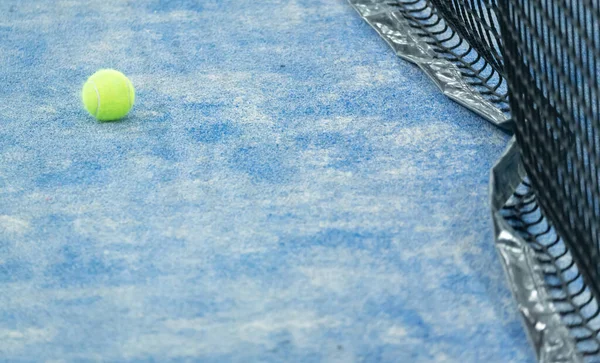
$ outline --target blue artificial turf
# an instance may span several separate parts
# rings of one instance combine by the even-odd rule
[[[47,361],[360,362],[525,362],[533,359],[493,246],[487,193],[489,169],[505,147],[507,136],[443,96],[417,68],[398,59],[344,0],[130,1],[108,0],[3,0],[0,5],[0,361]],[[79,90],[87,76],[106,66],[128,74],[138,92],[133,112],[123,122],[97,123],[80,107]]]

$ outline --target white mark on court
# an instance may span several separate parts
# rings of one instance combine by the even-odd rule
[[[5,232],[19,234],[23,234],[28,230],[30,226],[28,221],[14,217],[6,215],[0,215],[0,232]]]

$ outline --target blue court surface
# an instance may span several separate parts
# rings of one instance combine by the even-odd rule
[[[2,0],[0,4],[0,358],[6,362],[169,361],[228,362],[530,362],[534,360],[493,245],[488,198],[489,169],[506,146],[508,136],[440,94],[434,84],[415,67],[399,59],[344,0],[92,0]],[[79,92],[87,77],[100,68],[115,68],[129,76],[137,90],[136,106],[121,122],[99,123],[81,107]]]

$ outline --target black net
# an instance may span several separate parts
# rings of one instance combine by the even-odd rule
[[[502,76],[503,63],[502,61],[500,29],[495,12],[496,6],[496,0],[479,0],[475,1],[455,0],[400,0],[391,4],[397,7],[400,15],[406,19],[417,35],[421,37],[434,49],[438,56],[455,64],[469,84],[497,107],[504,112],[509,112],[509,105],[506,84]]]
[[[596,296],[600,296],[600,263],[599,246],[600,186],[598,182],[600,166],[599,140],[600,124],[598,116],[599,103],[598,84],[598,60],[600,56],[600,14],[598,1],[572,0],[533,0],[509,1],[502,1],[503,28],[506,77],[511,91],[510,100],[512,115],[516,123],[516,134],[522,153],[524,163],[545,215],[553,222],[558,232],[569,246],[583,274]]]
[[[577,351],[589,360],[597,363],[600,359],[600,307],[589,286],[585,281],[573,255],[550,221],[543,214],[539,205],[537,197],[532,188],[530,181],[526,179],[502,209],[502,213],[507,222],[521,235],[535,253],[535,258],[541,267],[544,277],[546,290],[549,298],[562,318],[577,346]]]
[[[528,178],[504,209],[506,219],[518,231],[534,250],[539,263],[543,267],[547,290],[578,346],[578,351],[587,358],[600,356],[600,309],[597,302],[600,297],[600,92],[598,79],[600,71],[600,0],[396,0],[391,3],[403,19],[415,30],[415,34],[435,50],[436,56],[452,62],[475,89],[511,117]]]

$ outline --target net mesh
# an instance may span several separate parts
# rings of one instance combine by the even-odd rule
[[[600,0],[395,0],[390,3],[415,31],[418,36],[435,50],[436,56],[452,62],[471,86],[514,120],[514,130],[528,177],[504,208],[505,217],[530,245],[544,271],[546,286],[552,301],[568,326],[580,353],[590,361],[600,361],[600,308],[598,303],[600,296],[600,119],[599,71],[600,47]]]
[[[496,0],[467,1],[453,0],[400,0],[391,4],[396,7],[401,15],[422,39],[434,49],[438,57],[443,58],[455,64],[470,85],[502,111],[508,114],[509,106],[506,83],[502,75],[503,65],[501,51],[501,42],[500,29],[495,11],[496,7]]]
[[[578,352],[584,356],[588,362],[598,362],[600,358],[600,307],[589,286],[585,281],[573,255],[550,221],[543,214],[539,205],[537,197],[532,188],[530,181],[526,179],[502,209],[502,214],[505,219],[523,238],[533,250],[537,261],[541,267],[548,295],[557,311],[561,316],[576,344]]]
[[[584,0],[568,1],[531,0],[527,1],[503,1],[501,12],[504,16],[505,56],[506,75],[511,91],[510,103],[513,117],[517,122],[515,131],[527,171],[545,214],[553,221],[558,232],[565,239],[596,296],[600,296],[599,214],[600,190],[598,181],[600,166],[599,140],[600,124],[598,116],[598,60],[600,53],[598,4]]]

